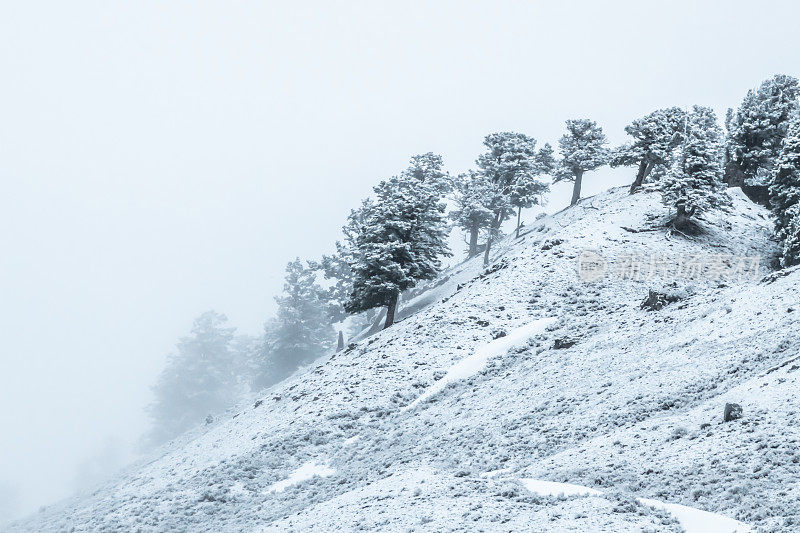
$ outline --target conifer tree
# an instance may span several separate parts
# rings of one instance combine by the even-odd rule
[[[776,171],[770,189],[770,205],[775,223],[775,232],[782,246],[781,263],[784,267],[800,263],[800,196],[800,117],[795,116],[790,122],[776,166]]]
[[[500,132],[486,136],[483,143],[487,150],[477,160],[478,171],[491,183],[490,196],[487,203],[492,206],[494,218],[488,233],[484,255],[484,264],[488,264],[489,255],[492,244],[499,234],[502,223],[509,218],[515,208],[520,212],[522,208],[529,207],[538,201],[541,194],[548,190],[547,184],[536,178],[546,170],[543,165],[549,165],[549,152],[537,153],[535,149],[536,141],[527,135],[513,132]]]
[[[734,182],[736,175],[742,174],[747,185],[768,185],[775,174],[775,167],[791,117],[798,111],[800,91],[800,86],[796,78],[786,75],[776,75],[761,84],[758,89],[748,91],[741,105],[726,121],[728,132],[726,151],[730,160],[726,166],[726,182],[732,185],[744,185]]]
[[[349,245],[348,255],[352,258],[353,290],[344,308],[351,314],[379,307],[387,308],[385,329],[393,324],[398,300],[401,292],[414,286],[418,281],[435,277],[441,269],[441,257],[449,255],[446,239],[447,235],[444,213],[445,206],[440,185],[436,180],[420,179],[418,173],[408,170],[399,175],[384,181],[374,188],[375,197],[374,202],[366,205],[363,222],[344,228]]]
[[[495,217],[492,200],[494,196],[492,182],[484,175],[473,170],[458,176],[454,181],[455,199],[455,209],[449,215],[456,225],[468,233],[468,259],[478,255],[478,244],[480,233],[487,231],[491,226]]]
[[[516,237],[518,238],[521,225],[521,216],[522,210],[542,203],[542,195],[549,190],[549,185],[538,178],[541,174],[552,173],[554,166],[553,148],[547,144],[535,154],[532,149],[536,141],[529,137],[532,150],[526,154],[524,167],[513,173],[510,189],[510,204],[517,209]]]
[[[541,173],[546,174],[550,174],[556,169],[556,161],[553,148],[549,143],[545,143],[541,149],[537,152],[537,160]]]
[[[169,355],[166,366],[153,389],[156,401],[147,408],[154,424],[149,436],[151,444],[161,444],[203,421],[207,415],[220,411],[230,406],[242,391],[237,376],[238,366],[231,349],[235,328],[228,327],[225,315],[210,311],[199,316],[194,322],[190,335],[181,339],[177,346],[177,353]]]
[[[403,173],[407,177],[425,184],[430,187],[443,197],[450,193],[452,189],[452,181],[449,175],[443,168],[443,160],[441,156],[430,152],[427,153],[413,156],[412,155],[409,166]]]
[[[694,106],[692,112],[687,115],[684,138],[670,170],[661,181],[663,203],[677,210],[673,224],[676,229],[685,230],[691,227],[692,218],[714,207],[725,203],[727,198],[721,178],[722,132],[714,112],[710,107]]]
[[[336,252],[330,255],[323,255],[321,261],[308,263],[310,268],[321,271],[326,280],[334,280],[333,284],[326,289],[320,289],[320,296],[326,307],[331,323],[342,321],[349,314],[343,309],[352,292],[354,276],[350,265],[355,261],[353,248],[346,243],[354,242],[355,236],[362,231],[373,206],[372,199],[365,199],[360,207],[350,212],[347,219],[347,223],[343,228],[345,243],[339,241],[335,242]]]
[[[680,144],[685,119],[683,110],[677,107],[659,109],[641,118],[635,120],[625,128],[626,133],[633,137],[633,141],[619,147],[612,151],[610,161],[610,167],[627,166],[637,166],[638,170],[634,181],[630,189],[631,193],[635,192],[654,169],[658,168],[662,174],[669,164],[673,150]]]
[[[559,141],[559,150],[561,158],[557,163],[554,175],[554,182],[565,181],[574,181],[573,192],[570,205],[574,205],[579,201],[583,176],[585,172],[594,170],[606,164],[609,158],[609,151],[606,146],[607,141],[602,129],[593,121],[586,119],[566,120],[567,132]]]
[[[298,258],[287,264],[282,296],[276,297],[278,308],[271,346],[269,348],[270,358],[274,367],[274,372],[282,379],[302,365],[308,363],[323,353],[333,343],[334,335],[324,303],[320,297],[321,290],[316,283],[316,270],[305,267]]]
[[[265,322],[262,335],[258,341],[253,354],[251,390],[260,390],[268,387],[280,381],[286,376],[279,371],[272,356],[272,348],[277,337],[278,323],[277,318],[271,317]]]

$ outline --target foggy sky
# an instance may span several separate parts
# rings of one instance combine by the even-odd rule
[[[255,334],[273,310],[285,263],[294,257],[313,258],[330,251],[347,214],[378,180],[403,170],[411,154],[439,152],[452,172],[468,169],[480,152],[482,136],[494,131],[520,131],[555,144],[566,118],[596,119],[615,143],[624,141],[623,127],[632,119],[663,106],[713,105],[723,119],[725,107],[738,105],[747,90],[774,73],[800,74],[797,31],[798,9],[792,2],[668,2],[619,2],[608,8],[605,2],[272,2],[216,1],[45,2],[21,1],[0,3],[0,487],[18,492],[21,513],[64,496],[81,483],[75,478],[116,456],[125,459],[147,423],[141,408],[151,400],[149,389],[178,337],[187,333],[194,317],[209,308],[225,313],[243,332]],[[630,181],[633,170],[603,171],[586,175],[584,195]],[[566,205],[568,185],[560,185],[550,200],[550,211]]]

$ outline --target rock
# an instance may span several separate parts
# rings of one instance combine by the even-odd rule
[[[553,347],[553,349],[564,349],[569,348],[575,345],[577,341],[567,338],[560,338],[555,340]]]
[[[492,332],[492,339],[498,339],[506,336],[507,334],[505,330],[500,329]]]
[[[210,413],[205,419],[205,423],[208,424],[210,424],[214,422],[214,418]]]
[[[739,404],[733,403],[726,403],[724,410],[724,422],[728,422],[736,420],[742,418],[743,413],[743,409]]]
[[[654,311],[658,311],[670,303],[673,303],[681,300],[681,297],[675,293],[671,294],[650,289],[647,298],[640,304],[640,309]]]
[[[541,250],[545,251],[550,249],[563,243],[563,240],[559,239],[547,239],[549,240],[545,240],[541,247]]]

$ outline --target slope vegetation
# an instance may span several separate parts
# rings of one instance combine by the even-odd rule
[[[799,271],[768,275],[765,267],[774,253],[766,211],[736,193],[731,207],[702,219],[703,233],[690,237],[666,231],[667,213],[657,193],[647,191],[631,196],[619,188],[581,202],[576,206],[531,224],[519,239],[509,238],[500,245],[488,270],[477,259],[457,266],[410,304],[414,311],[390,329],[365,338],[341,353],[326,356],[216,423],[170,443],[152,462],[140,464],[99,490],[45,510],[11,530],[274,531],[382,530],[393,531],[521,531],[693,531],[680,505],[721,516],[717,530],[789,531],[800,526],[800,428],[796,393],[800,384]],[[675,262],[700,255],[761,257],[761,275],[689,279],[671,274],[625,279],[613,274],[633,255]],[[582,281],[575,266],[583,250],[591,250],[612,262],[611,273],[593,282]],[[743,406],[743,418],[725,423],[721,418],[727,401]],[[651,289],[666,295],[661,309],[641,308]],[[568,483],[563,493],[532,490],[547,483]]]

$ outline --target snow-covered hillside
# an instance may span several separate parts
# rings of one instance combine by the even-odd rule
[[[797,393],[800,388],[800,270],[767,276],[766,266],[774,252],[767,212],[736,193],[729,209],[710,214],[702,222],[704,233],[691,237],[666,232],[667,213],[657,193],[614,189],[530,225],[519,239],[509,238],[499,245],[488,270],[477,259],[455,267],[429,292],[412,299],[402,321],[304,369],[229,416],[166,446],[161,457],[137,466],[95,492],[47,509],[10,530],[140,531],[475,531],[766,531],[800,530],[800,420]],[[732,279],[620,279],[610,274],[594,282],[581,281],[576,272],[577,257],[588,249],[613,262],[632,255],[684,258],[705,254],[761,257],[762,275]],[[658,311],[640,308],[652,288],[675,298]],[[742,419],[722,422],[726,401],[742,405]]]

